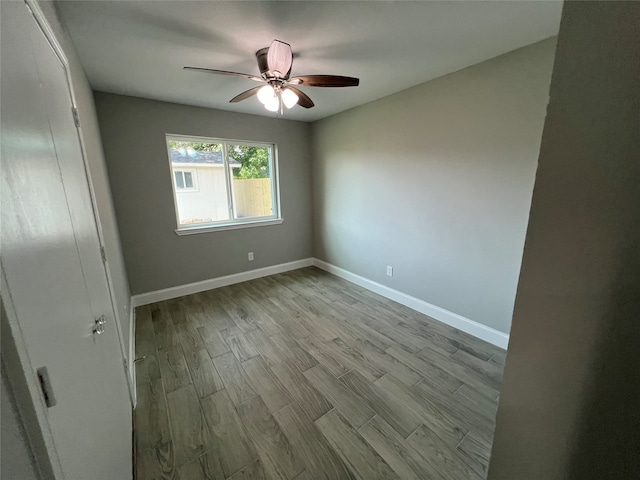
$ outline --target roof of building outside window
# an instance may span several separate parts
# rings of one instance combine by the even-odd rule
[[[222,152],[218,151],[209,152],[192,150],[183,154],[178,149],[170,149],[171,159],[171,163],[186,163],[194,165],[223,165],[223,159]],[[233,167],[241,167],[240,163],[230,158],[229,165]]]

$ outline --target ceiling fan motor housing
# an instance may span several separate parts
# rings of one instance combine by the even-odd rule
[[[261,49],[256,52],[256,56],[260,72],[263,76],[269,73],[269,69],[267,59],[267,54],[269,49],[270,48],[266,47]]]
[[[264,47],[256,52],[256,57],[259,69],[262,76],[265,80],[269,80],[277,78],[269,68],[267,57],[269,49],[269,47]],[[291,65],[289,69],[281,78],[288,79],[290,75],[291,71]]]

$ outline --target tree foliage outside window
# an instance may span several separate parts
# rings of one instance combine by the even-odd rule
[[[217,143],[187,142],[189,141],[169,141],[169,145],[171,149],[181,150],[179,149],[186,149],[190,147],[197,151],[210,152],[214,152],[221,151],[222,145]]]
[[[233,168],[233,175],[235,179],[270,178],[269,165],[269,153],[267,148],[263,147],[256,147],[244,145],[228,145],[228,152],[229,158],[234,160],[241,164],[242,168]]]
[[[232,169],[234,178],[239,179],[266,178],[270,178],[269,163],[269,153],[268,148],[243,145],[234,145],[228,144],[228,157],[243,165],[241,167]],[[218,152],[222,150],[222,145],[217,143],[211,143],[179,141],[169,141],[169,148],[178,150],[191,148],[196,151],[209,152]]]

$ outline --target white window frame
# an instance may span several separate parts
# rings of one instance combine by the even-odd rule
[[[189,136],[177,134],[166,134],[165,138],[174,202],[177,229],[174,232],[179,235],[186,235],[242,228],[281,224],[283,221],[280,209],[279,174],[278,165],[278,151],[276,143],[269,143],[243,140],[227,139],[211,137]],[[223,169],[225,173],[227,192],[227,202],[229,210],[229,219],[219,221],[194,224],[181,225],[179,215],[177,193],[194,191],[194,189],[177,189],[174,174],[169,143],[170,141],[204,143],[216,143],[222,145],[223,157]],[[273,214],[269,216],[247,217],[240,219],[235,218],[235,206],[233,200],[233,191],[232,173],[229,167],[229,159],[226,146],[234,144],[269,148],[271,152],[271,164],[270,173]],[[178,165],[176,170],[193,170]]]
[[[174,176],[174,187],[177,193],[198,192],[197,173],[195,169],[189,167],[185,167],[177,166],[175,170],[173,170]],[[185,187],[179,189],[175,180],[175,172],[182,172],[183,180]],[[185,172],[191,173],[192,183],[192,187],[186,187],[186,183],[184,175]]]

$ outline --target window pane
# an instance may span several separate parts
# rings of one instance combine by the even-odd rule
[[[185,187],[188,188],[193,188],[193,184],[192,173],[190,172],[184,172]]]
[[[234,206],[234,218],[261,217],[273,215],[271,169],[272,171],[272,149],[268,147],[235,144],[228,146],[229,166],[231,170],[233,202]]]
[[[176,200],[180,225],[186,225],[230,220],[227,185],[225,175],[222,144],[218,143],[207,143],[169,140],[168,142],[172,169],[176,178]],[[182,171],[181,177],[182,187],[180,187],[177,174]]]
[[[184,183],[183,176],[181,171],[178,171],[174,172],[175,177],[176,185],[178,189],[183,189],[184,187]]]

